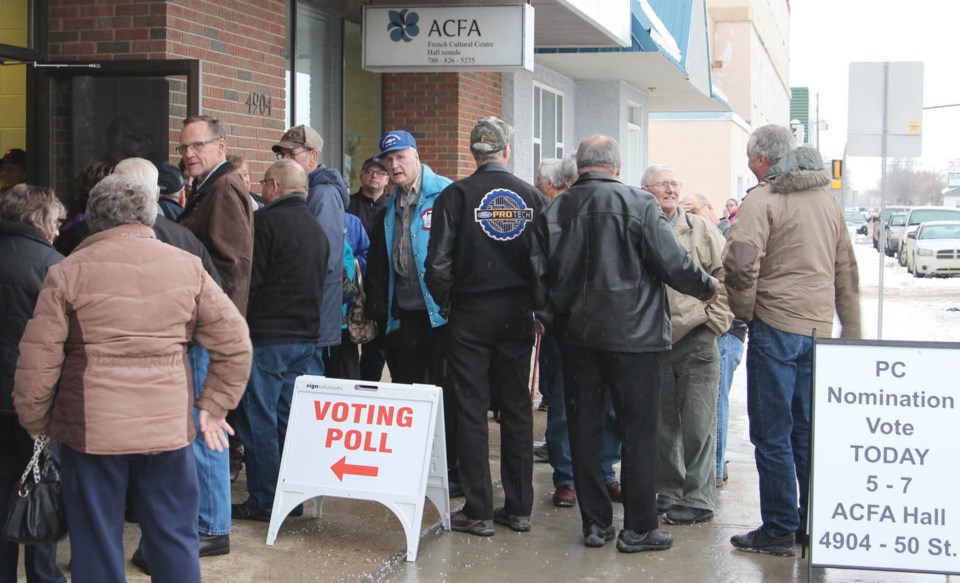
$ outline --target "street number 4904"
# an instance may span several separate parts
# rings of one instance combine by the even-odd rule
[[[855,533],[832,532],[826,531],[819,540],[819,544],[828,548],[854,550],[860,549],[868,551],[871,550],[870,535],[859,535]]]

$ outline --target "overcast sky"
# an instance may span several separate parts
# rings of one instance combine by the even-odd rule
[[[847,99],[849,63],[854,62],[919,61],[924,63],[924,107],[960,103],[960,64],[957,48],[960,37],[960,0],[791,0],[790,85],[810,87],[811,124],[815,116],[816,95],[819,91],[820,119],[830,127],[820,134],[820,148],[825,159],[841,158],[846,140],[848,103]],[[946,171],[949,159],[960,159],[960,106],[951,108],[924,110],[922,127],[923,141],[921,162],[924,167]],[[847,160],[857,189],[871,189],[879,182],[880,158],[851,158]]]

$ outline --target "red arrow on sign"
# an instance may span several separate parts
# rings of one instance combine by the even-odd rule
[[[344,456],[330,467],[331,469],[342,483],[344,474],[349,474],[361,476],[374,477],[378,477],[379,468],[375,466],[356,465],[346,463],[346,457]]]

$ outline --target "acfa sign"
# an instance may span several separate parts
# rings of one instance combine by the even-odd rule
[[[533,70],[533,33],[534,9],[530,4],[511,6],[470,6],[440,7],[422,6],[407,8],[365,6],[363,16],[363,65],[366,70],[386,72],[406,72],[467,69],[504,71],[519,70]]]

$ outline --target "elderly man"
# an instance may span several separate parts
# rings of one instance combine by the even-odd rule
[[[23,338],[14,389],[14,403],[23,426],[33,435],[44,432],[60,443],[64,499],[70,531],[72,576],[76,581],[123,581],[125,570],[121,537],[124,501],[128,493],[152,557],[151,570],[155,580],[200,582],[197,518],[199,506],[196,463],[190,446],[196,434],[190,410],[199,408],[199,427],[210,450],[226,452],[228,426],[223,416],[238,403],[250,371],[251,351],[247,328],[239,311],[206,273],[197,257],[156,240],[151,227],[157,215],[157,189],[129,176],[115,175],[106,178],[93,189],[85,212],[91,233],[70,257],[50,269]],[[210,375],[195,403],[188,374],[187,345],[192,338],[209,349]]]
[[[261,183],[265,206],[255,214],[254,256],[249,309],[247,319],[254,348],[254,365],[247,390],[238,408],[237,431],[246,455],[248,500],[232,506],[233,518],[268,522],[271,515],[295,380],[308,372],[314,360],[315,345],[321,328],[320,314],[316,307],[322,302],[327,265],[330,261],[328,237],[306,207],[307,177],[301,166],[293,160],[282,160],[271,165]]]
[[[616,545],[620,552],[660,550],[672,547],[672,535],[659,529],[655,498],[657,478],[656,440],[660,398],[660,353],[670,349],[671,329],[664,284],[705,301],[716,301],[720,283],[695,264],[673,234],[655,198],[645,191],[624,185],[617,179],[620,169],[619,144],[610,136],[594,135],[581,142],[576,155],[580,178],[566,193],[545,207],[536,223],[532,259],[536,278],[535,295],[538,317],[559,336],[563,361],[565,393],[575,482],[586,546],[598,548],[614,538],[612,507],[601,475],[599,450],[608,400],[607,392],[611,390],[622,440],[622,485],[624,524]]]
[[[754,131],[747,142],[748,166],[760,182],[744,198],[723,253],[725,280],[733,313],[748,323],[747,384],[750,431],[758,469],[762,526],[748,533],[731,537],[731,544],[739,550],[785,556],[795,556],[795,534],[805,537],[812,388],[813,334],[830,338],[835,314],[839,316],[842,338],[859,339],[861,331],[857,264],[842,211],[828,187],[830,175],[823,166],[819,152],[809,147],[798,147],[789,128],[769,124]]]
[[[203,244],[212,257],[224,291],[241,313],[245,314],[248,300],[253,249],[253,211],[250,198],[240,176],[226,159],[226,131],[221,121],[208,115],[187,117],[184,121],[178,148],[186,173],[193,178],[193,193],[178,222],[190,230]],[[212,493],[201,501],[202,531],[208,537],[201,549],[207,554],[222,554],[229,551],[229,540],[225,537],[231,533],[229,452],[206,451],[198,461],[200,480],[210,482],[204,490]],[[195,388],[203,386],[206,379],[209,356],[201,341],[191,346],[188,354]]]
[[[718,338],[718,347],[720,355],[719,392],[717,410],[716,469],[715,478],[716,487],[722,487],[729,476],[725,454],[729,421],[729,394],[732,384],[734,372],[742,360],[747,329],[746,323],[735,317],[729,330]],[[729,234],[730,224],[726,217],[718,217],[711,203],[701,194],[695,193],[681,197],[680,206],[685,212],[700,216],[716,226],[726,238]]]
[[[380,142],[379,158],[387,170],[395,189],[386,203],[382,219],[375,223],[368,256],[367,285],[367,313],[372,318],[386,323],[383,332],[390,356],[392,381],[402,383],[430,383],[442,387],[448,384],[444,376],[447,321],[425,284],[425,265],[432,224],[433,208],[441,193],[453,181],[436,173],[427,165],[421,163],[415,137],[405,130],[394,130],[384,134]],[[447,456],[451,495],[461,495],[456,466],[456,411],[454,393],[444,390],[444,407]]]
[[[552,158],[542,160],[537,170],[535,178],[535,184],[542,194],[545,200],[549,202],[567,190],[577,180],[577,169],[575,157],[571,155],[562,159]]]
[[[533,186],[514,176],[508,169],[515,130],[495,116],[480,119],[470,134],[470,149],[478,168],[473,174],[446,187],[434,206],[434,218],[426,262],[426,283],[444,315],[450,315],[448,355],[456,401],[460,483],[466,497],[466,506],[451,519],[452,529],[485,537],[494,534],[494,521],[518,532],[528,532],[533,501],[531,440],[533,421],[527,385],[534,336],[529,256],[531,224],[543,203],[542,196]],[[501,475],[505,498],[504,506],[494,509],[489,460],[487,416],[493,390],[498,394],[501,410]]]
[[[716,451],[716,411],[720,365],[717,338],[728,329],[733,319],[721,285],[719,301],[708,304],[670,288],[666,289],[672,324],[672,349],[661,354],[662,385],[658,439],[659,459],[658,512],[665,512],[665,521],[670,524],[694,524],[712,519],[715,500],[714,472]],[[681,185],[669,166],[655,165],[647,169],[640,180],[644,188],[655,196],[678,241],[686,249],[694,263],[718,279],[724,275],[720,256],[724,241],[718,230],[705,219],[685,212],[679,207]]]
[[[323,352],[337,349],[341,342],[343,291],[344,213],[349,199],[349,193],[338,170],[327,167],[318,161],[323,145],[323,139],[313,128],[303,125],[297,125],[287,130],[279,142],[271,148],[279,159],[292,159],[308,174],[308,188],[306,202],[307,209],[324,230],[329,246],[329,259],[324,279],[323,300],[319,307],[320,332],[310,373],[320,375],[324,374]]]

